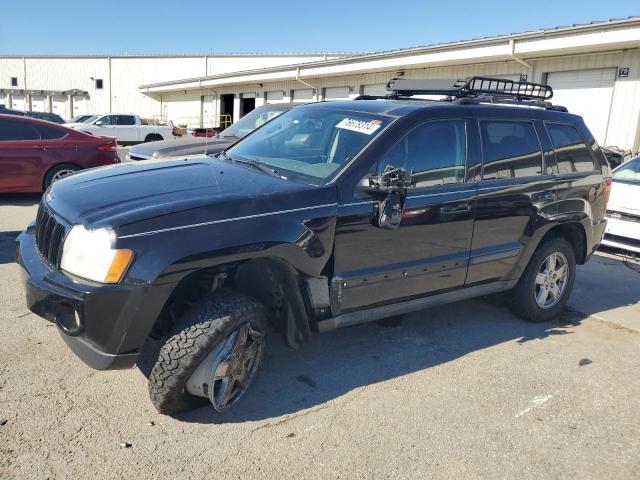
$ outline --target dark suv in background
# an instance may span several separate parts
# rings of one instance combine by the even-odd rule
[[[611,185],[609,165],[582,119],[548,102],[553,90],[545,85],[475,77],[461,82],[393,80],[389,96],[304,105],[287,111],[216,156],[137,163],[79,173],[54,184],[45,195],[36,220],[19,238],[19,260],[25,275],[28,308],[56,323],[65,342],[84,361],[98,370],[134,366],[147,337],[162,338],[164,343],[148,380],[152,404],[162,413],[176,413],[207,400],[220,412],[235,404],[255,377],[270,328],[276,329],[293,348],[307,341],[312,331],[322,332],[486,294],[509,292],[505,297],[512,309],[524,319],[537,322],[553,319],[564,308],[575,281],[576,265],[586,262],[598,246],[604,233],[606,204]],[[414,100],[417,94],[444,95],[441,101]]]

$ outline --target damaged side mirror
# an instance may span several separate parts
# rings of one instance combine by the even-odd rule
[[[363,178],[359,183],[358,187],[362,190],[372,194],[381,193],[389,193],[395,191],[405,190],[412,187],[411,173],[408,173],[404,168],[395,167],[388,165],[380,175],[369,175]]]
[[[372,219],[372,223],[380,228],[391,229],[395,229],[399,227],[401,223],[403,210],[407,192],[407,189],[412,187],[411,173],[401,168],[391,166],[387,166],[382,174],[364,177],[359,184],[359,188],[368,193],[382,197],[376,208],[375,212]]]

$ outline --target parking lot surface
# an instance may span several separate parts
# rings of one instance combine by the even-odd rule
[[[369,324],[315,336],[310,344],[299,350],[287,349],[276,335],[271,336],[262,370],[248,394],[235,409],[222,417],[209,408],[202,408],[173,418],[156,414],[147,397],[146,378],[158,346],[150,342],[137,369],[97,373],[80,362],[63,343],[54,326],[26,310],[14,253],[14,237],[34,218],[39,196],[0,197],[0,365],[0,478],[325,478],[640,478],[640,265],[614,254],[599,255],[579,270],[571,307],[549,324],[529,324],[512,316],[497,297],[474,300],[411,314],[398,326]]]

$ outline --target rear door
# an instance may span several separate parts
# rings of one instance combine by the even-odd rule
[[[481,282],[509,280],[520,277],[518,259],[530,240],[532,234],[552,209],[557,196],[556,181],[551,160],[542,153],[548,148],[540,136],[541,122],[527,118],[518,119],[506,118],[494,115],[479,118],[477,123],[483,160],[482,168],[478,175],[478,194],[475,215],[474,231],[466,284],[475,284]]]
[[[7,190],[33,187],[40,185],[41,173],[47,152],[40,143],[40,135],[36,128],[30,122],[5,119],[0,119],[0,189]]]
[[[364,198],[356,191],[353,198],[339,205],[335,244],[335,275],[332,287],[334,313],[378,304],[391,303],[464,285],[473,229],[472,212],[476,189],[475,184],[468,180],[465,169],[469,155],[468,132],[474,128],[469,118],[448,118],[425,121],[404,134],[382,157],[376,166],[381,173],[388,166],[401,167],[414,172],[415,187],[409,190],[405,202],[400,226],[392,230],[381,228],[374,221],[380,199],[372,195]]]

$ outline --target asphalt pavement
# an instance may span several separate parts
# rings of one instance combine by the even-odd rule
[[[580,267],[570,306],[555,322],[534,325],[515,318],[504,306],[500,295],[408,314],[398,326],[364,325],[314,336],[310,344],[299,350],[287,349],[277,335],[271,335],[261,371],[251,390],[234,410],[223,416],[206,407],[173,417],[158,415],[148,401],[146,378],[159,344],[150,341],[138,367],[123,371],[97,372],[82,364],[65,345],[54,327],[26,310],[13,248],[14,237],[34,218],[38,196],[0,197],[0,330],[4,333],[0,348],[0,478],[49,479],[122,478],[263,478],[274,479],[521,478],[640,479],[640,345],[639,320],[640,270],[638,263],[613,252],[598,254],[588,265]]]

